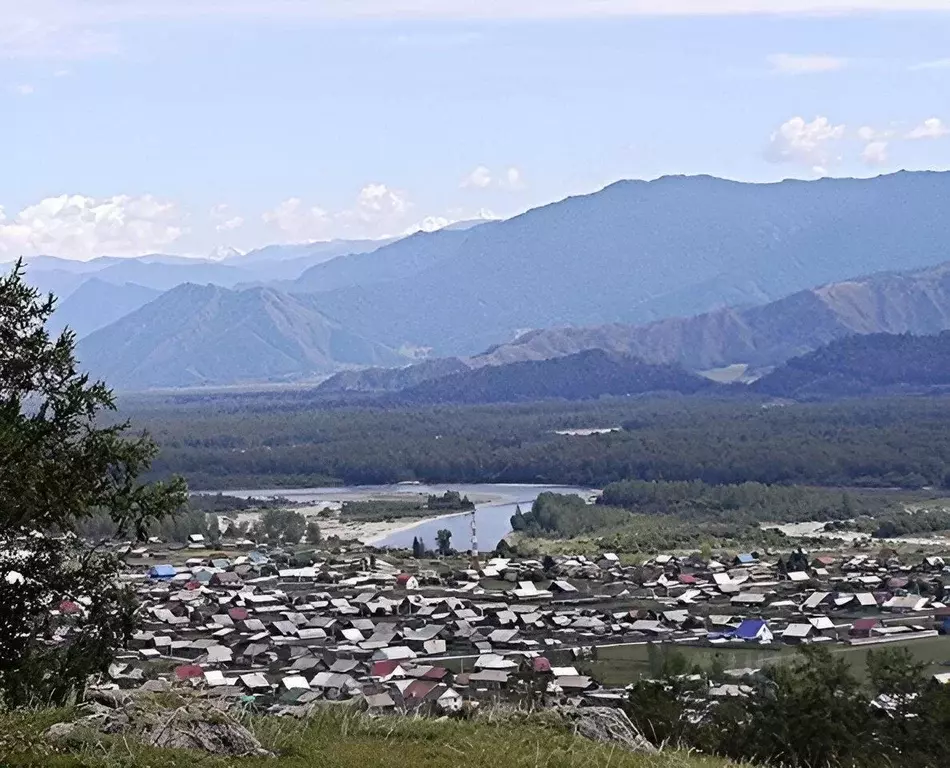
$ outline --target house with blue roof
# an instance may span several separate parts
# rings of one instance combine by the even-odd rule
[[[758,560],[754,553],[741,553],[743,554],[738,554],[734,560],[734,564],[738,566],[747,566],[756,564]]]
[[[177,569],[173,566],[169,564],[162,564],[151,567],[148,572],[149,578],[155,580],[172,580],[177,574]]]
[[[747,619],[742,621],[738,627],[731,635],[733,638],[749,642],[757,642],[763,644],[768,644],[773,642],[774,636],[767,623],[764,619]]]

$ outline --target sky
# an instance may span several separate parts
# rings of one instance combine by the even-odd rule
[[[381,238],[474,218],[505,217],[572,195],[592,192],[618,179],[701,173],[756,182],[827,176],[871,176],[903,169],[950,169],[950,0],[29,0],[0,1],[0,261],[43,253],[77,259],[162,253],[202,256],[225,249],[340,238]]]

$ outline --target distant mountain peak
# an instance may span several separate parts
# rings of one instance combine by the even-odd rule
[[[221,245],[216,247],[209,252],[207,258],[212,261],[223,261],[243,256],[246,252],[242,251],[230,246],[225,246]]]

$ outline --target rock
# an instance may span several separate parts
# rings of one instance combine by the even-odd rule
[[[64,722],[62,723],[57,723],[49,727],[44,733],[44,738],[48,741],[54,744],[61,744],[69,741],[79,726],[76,722]]]
[[[149,693],[163,693],[171,690],[171,685],[169,681],[162,679],[146,680],[139,688],[138,691]]]
[[[60,748],[81,748],[96,743],[101,734],[121,735],[133,738],[147,745],[162,748],[202,750],[211,754],[230,757],[263,756],[271,755],[250,731],[226,712],[203,700],[183,698],[179,707],[171,709],[160,705],[149,697],[134,697],[127,695],[102,695],[123,693],[115,691],[96,691],[87,696],[88,701],[79,709],[86,714],[73,722],[55,724],[44,733],[48,741]]]
[[[659,751],[636,728],[623,710],[606,707],[591,707],[587,708],[563,707],[558,710],[563,719],[572,725],[576,734],[596,742],[615,744],[634,752],[655,754]]]
[[[236,721],[219,713],[217,718],[211,720],[195,716],[195,712],[184,712],[177,709],[166,722],[160,724],[143,734],[142,738],[145,743],[156,747],[176,749],[199,749],[215,755],[239,757],[250,756],[265,756],[269,755],[254,735],[246,728]]]
[[[84,699],[87,702],[92,702],[100,704],[113,709],[118,709],[123,707],[131,701],[132,697],[128,691],[114,689],[104,690],[88,689],[85,694]]]

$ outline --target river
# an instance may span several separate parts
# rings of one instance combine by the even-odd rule
[[[268,490],[240,490],[224,491],[225,494],[245,498],[283,498],[300,503],[338,502],[426,494],[442,495],[448,490],[454,490],[476,502],[476,522],[479,550],[491,551],[504,536],[511,532],[510,519],[519,505],[526,512],[541,493],[550,492],[579,495],[586,498],[593,492],[585,488],[549,485],[487,484],[424,485],[400,484],[396,485],[361,486]],[[382,547],[410,547],[414,537],[421,537],[430,548],[435,546],[437,530],[444,529],[451,531],[453,546],[460,551],[469,549],[471,513],[463,513],[455,516],[423,521],[367,543]]]

